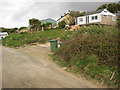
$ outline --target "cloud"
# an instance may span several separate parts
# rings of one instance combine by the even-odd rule
[[[0,27],[15,27],[28,26],[28,20],[31,18],[36,18],[42,20],[40,19],[50,18],[57,19],[69,10],[73,10],[86,11],[90,11],[94,10],[99,6],[104,3],[106,2],[65,2],[68,0],[64,0],[64,2],[56,2],[59,0],[52,0],[55,2],[48,2],[49,1],[47,0],[48,1],[46,2],[45,2],[46,0],[42,0],[42,2],[35,0],[36,1],[31,0],[27,1],[29,0],[4,0],[4,1],[2,0],[0,3],[0,22],[1,20],[0,25]],[[114,0],[109,0],[112,1]]]

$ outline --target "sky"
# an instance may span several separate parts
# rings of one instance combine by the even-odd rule
[[[96,9],[99,6],[105,3],[116,2],[120,1],[118,0],[89,0],[89,3],[88,0],[1,0],[0,3],[0,27],[11,28],[19,27],[24,26],[28,26],[29,24],[29,19],[34,18],[41,20],[43,19],[50,18],[57,20],[61,16],[68,12],[68,10],[72,10],[87,11],[92,11]]]

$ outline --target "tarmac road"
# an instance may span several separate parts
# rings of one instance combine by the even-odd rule
[[[65,71],[64,69],[60,67],[52,61],[50,56],[48,55],[51,53],[49,47],[50,49],[49,45],[38,45],[34,46],[29,46],[22,48],[16,49],[4,47],[2,47],[2,88],[97,88],[102,86],[99,86],[90,82],[84,78],[80,77],[80,76],[78,77],[70,73]]]

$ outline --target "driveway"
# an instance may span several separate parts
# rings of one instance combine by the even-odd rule
[[[29,46],[22,48],[16,49],[4,47],[2,47],[2,87],[5,88],[93,88],[102,87],[95,84],[94,84],[90,82],[84,78],[80,76],[76,76],[68,72],[64,71],[64,69],[59,66],[52,61],[50,55],[49,57],[50,52],[51,54],[49,44],[47,44],[43,45]]]

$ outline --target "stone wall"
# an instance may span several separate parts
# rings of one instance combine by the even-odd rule
[[[101,18],[101,24],[110,25],[116,25],[116,23],[117,17],[115,16],[113,21],[112,17],[113,18],[111,15],[106,16],[102,15]]]

